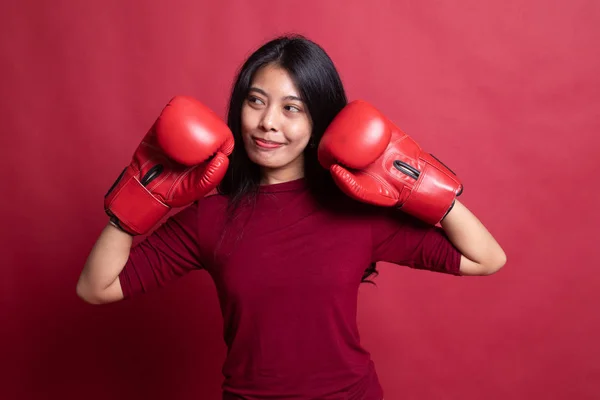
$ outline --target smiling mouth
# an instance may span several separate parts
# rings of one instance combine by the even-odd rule
[[[271,149],[278,148],[284,145],[282,144],[284,143],[280,143],[266,140],[255,137],[253,137],[255,144],[259,147],[267,149]]]

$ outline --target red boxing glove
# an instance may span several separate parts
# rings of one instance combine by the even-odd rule
[[[133,235],[146,233],[168,213],[172,207],[183,207],[206,195],[218,185],[224,176],[229,164],[228,156],[233,152],[234,142],[233,136],[227,125],[215,114],[200,102],[190,97],[180,96],[172,98],[134,153],[131,163],[124,170],[105,196],[104,207],[113,222],[124,231]]]
[[[320,164],[325,168],[329,169],[336,183],[344,193],[360,201],[376,205],[401,207],[403,211],[430,224],[435,224],[441,221],[454,205],[455,198],[461,194],[463,187],[453,172],[429,153],[424,152],[416,142],[371,105],[361,100],[349,103],[332,121],[319,144],[318,153]]]

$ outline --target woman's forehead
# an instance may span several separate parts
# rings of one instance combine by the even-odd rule
[[[264,95],[269,97],[284,98],[290,99],[295,98],[300,99],[301,97],[299,92],[289,72],[280,66],[268,65],[259,69],[252,80],[251,89],[256,89]]]

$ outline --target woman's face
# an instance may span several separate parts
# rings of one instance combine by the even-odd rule
[[[241,117],[244,146],[250,159],[260,166],[263,174],[261,183],[268,184],[284,182],[300,178],[304,176],[303,152],[310,139],[312,130],[312,122],[306,106],[302,100],[300,94],[287,71],[277,65],[267,65],[258,70],[252,82],[248,95],[243,104]]]

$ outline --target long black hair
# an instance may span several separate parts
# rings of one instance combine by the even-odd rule
[[[322,47],[301,35],[286,35],[270,40],[252,53],[239,70],[233,85],[228,110],[227,123],[233,134],[236,145],[230,157],[230,164],[218,190],[229,197],[228,218],[232,218],[238,206],[243,202],[254,203],[259,190],[261,177],[259,166],[250,160],[243,144],[241,124],[242,107],[248,95],[254,77],[258,70],[268,65],[273,65],[286,69],[297,87],[311,117],[313,125],[309,143],[304,150],[304,175],[308,188],[317,199],[325,203],[333,198],[338,190],[328,170],[321,167],[317,157],[317,147],[327,127],[338,113],[347,105],[347,97],[340,77],[334,63]],[[374,263],[363,274],[363,281],[368,282],[367,277],[377,273]]]

